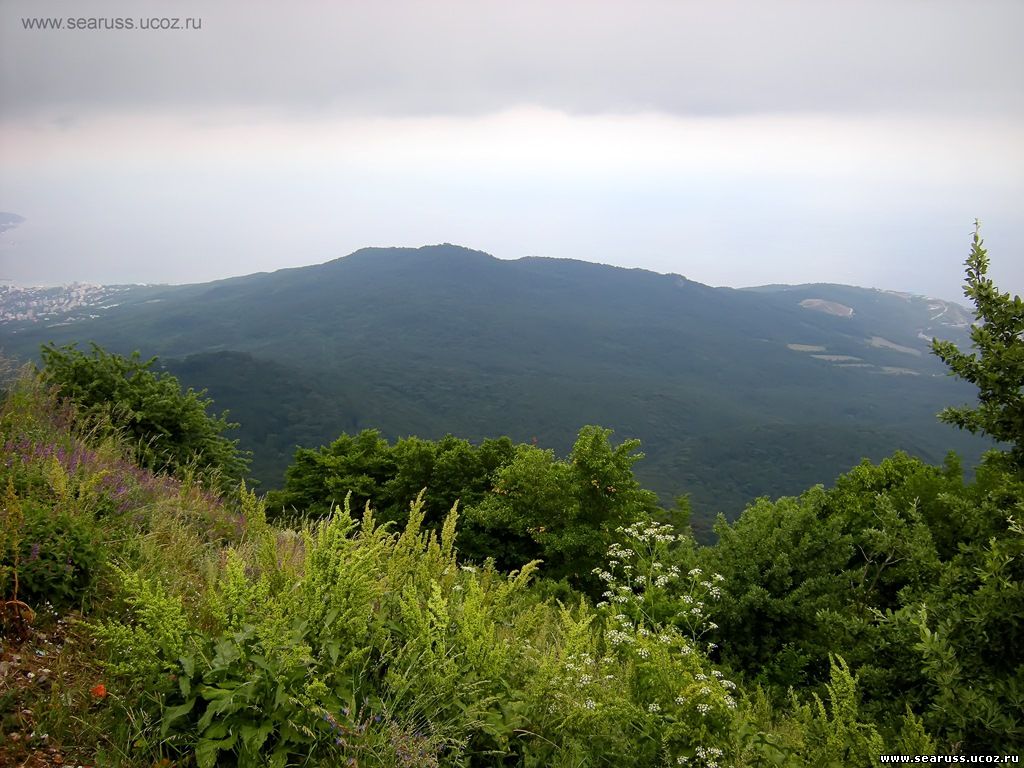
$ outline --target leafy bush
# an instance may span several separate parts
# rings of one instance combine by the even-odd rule
[[[105,563],[106,555],[99,531],[91,520],[66,511],[55,510],[33,499],[20,501],[8,495],[5,505],[7,514],[11,514],[11,506],[18,504],[23,519],[17,559],[13,561],[18,583],[17,597],[30,605],[39,606],[49,602],[56,610],[79,608],[88,597]],[[7,578],[0,578],[0,594],[11,592],[13,574]]]
[[[437,530],[456,501],[466,510],[459,544],[464,558],[478,562],[492,557],[500,570],[511,571],[536,558],[544,561],[543,576],[557,580],[565,578],[575,586],[594,586],[588,572],[602,559],[615,527],[649,517],[657,511],[656,495],[640,487],[631,468],[643,455],[638,453],[639,441],[629,440],[613,447],[610,430],[589,426],[582,428],[567,460],[558,460],[553,453],[527,444],[514,445],[507,437],[483,442],[478,446],[449,436],[435,442],[409,437],[390,445],[376,430],[364,430],[355,436],[343,435],[327,447],[296,450],[294,463],[288,468],[284,491],[267,495],[270,509],[293,509],[307,516],[322,517],[351,493],[354,509],[372,501],[381,518],[405,524],[409,499],[423,492],[424,525]]]
[[[212,401],[191,389],[183,392],[177,379],[170,374],[151,371],[156,358],[143,362],[137,352],[127,358],[107,352],[94,344],[89,355],[70,345],[58,348],[52,345],[41,347],[42,375],[45,382],[59,388],[60,394],[77,404],[93,425],[123,433],[134,446],[138,464],[150,469],[180,474],[196,472],[207,482],[225,489],[232,487],[246,475],[249,459],[223,433],[235,426],[227,422],[226,415],[212,416],[206,412]]]
[[[888,619],[891,624],[907,630],[918,653],[928,695],[922,708],[926,724],[966,751],[985,754],[994,750],[1014,751],[1024,744],[1024,726],[1018,714],[1024,709],[1024,530],[1020,522],[1024,517],[1024,483],[1004,476],[1002,483],[977,502],[996,513],[1007,515],[1002,528],[986,540],[965,541],[959,554],[945,563],[933,586]],[[990,470],[978,483],[987,485],[993,481]],[[1012,501],[1007,498],[1008,492],[1015,494]]]

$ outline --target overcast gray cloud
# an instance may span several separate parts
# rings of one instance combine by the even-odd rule
[[[1023,288],[1024,118],[1024,3],[977,0],[902,2],[631,1],[524,2],[148,2],[0,0],[0,207],[29,219],[0,238],[1,276],[22,281],[190,281],[326,260],[363,246],[456,241],[509,258],[531,254],[570,257],[684,273],[704,282],[734,284],[831,280],[956,296],[972,217],[982,217],[1000,281],[1019,293]],[[132,19],[133,30],[27,29],[28,18]],[[137,28],[151,17],[202,20],[199,30],[157,31]]]
[[[1024,104],[1022,89],[1024,4],[1017,2],[921,0],[791,1],[582,0],[575,2],[485,0],[357,2],[147,2],[3,0],[2,32],[4,113],[73,117],[107,109],[245,107],[366,114],[467,114],[529,103],[559,110],[591,112],[650,110],[689,115],[792,111],[924,110],[962,114],[973,109],[1019,112]],[[202,19],[200,32],[24,30],[22,18],[48,15],[99,18],[162,16]]]

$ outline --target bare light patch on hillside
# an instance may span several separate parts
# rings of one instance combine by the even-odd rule
[[[918,357],[922,354],[920,350],[900,345],[879,336],[873,336],[867,341],[872,347],[889,349],[907,354],[910,354]]]
[[[911,375],[916,376],[920,375],[918,371],[899,367],[886,366],[882,366],[881,369],[883,373],[895,375]]]
[[[791,343],[786,345],[790,350],[801,352],[825,352],[827,348],[823,346]]]
[[[968,310],[958,304],[938,299],[928,298],[928,310],[933,313],[930,319],[933,323],[937,321],[941,325],[948,325],[965,328],[971,326],[972,320]]]
[[[805,299],[799,302],[800,306],[811,310],[818,311],[842,317],[851,317],[855,314],[853,308],[840,303],[821,299]]]
[[[845,355],[836,355],[814,354],[810,357],[831,362],[860,362],[861,358]]]

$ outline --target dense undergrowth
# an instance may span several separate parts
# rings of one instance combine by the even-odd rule
[[[1006,524],[1006,510],[1020,507],[1021,484],[996,471],[965,487],[954,470],[931,469],[905,458],[853,471],[831,491],[812,491],[800,499],[757,503],[710,548],[650,520],[621,527],[596,577],[606,589],[598,602],[543,579],[543,564],[529,563],[511,574],[459,560],[459,511],[453,508],[439,532],[423,528],[422,500],[413,501],[405,528],[377,524],[371,511],[336,507],[327,517],[279,527],[268,524],[261,499],[244,488],[230,496],[215,496],[184,476],[157,475],[130,462],[128,445],[88,425],[31,374],[11,387],[0,416],[2,436],[4,645],[16,645],[18,632],[71,616],[73,628],[60,660],[66,673],[46,690],[12,689],[4,693],[6,734],[16,730],[21,709],[36,711],[33,733],[94,764],[442,766],[871,765],[878,754],[986,751],[1019,747],[1021,735],[1013,715],[1020,686],[1020,528]]]

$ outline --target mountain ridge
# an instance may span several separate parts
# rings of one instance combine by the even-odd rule
[[[772,291],[715,288],[672,274],[543,257],[505,260],[459,246],[441,244],[419,248],[367,248],[325,263],[190,285],[139,289],[101,315],[54,325],[0,323],[0,345],[23,358],[33,358],[40,343],[97,342],[115,352],[156,355],[188,385],[207,389],[242,425],[243,446],[256,451],[255,474],[268,486],[278,483],[294,446],[327,443],[341,432],[376,427],[390,438],[412,434],[434,439],[448,432],[472,439],[508,434],[565,452],[579,426],[594,422],[643,441],[648,456],[637,472],[665,500],[689,491],[704,525],[719,510],[733,517],[752,496],[796,492],[816,482],[827,482],[863,457],[880,458],[902,448],[935,462],[952,446],[975,458],[985,444],[937,423],[933,416],[941,407],[968,399],[970,390],[951,381],[920,335],[932,325],[927,302],[848,286],[794,286]],[[853,317],[834,317],[799,305],[807,297],[854,306]],[[965,328],[934,324],[964,344]]]

